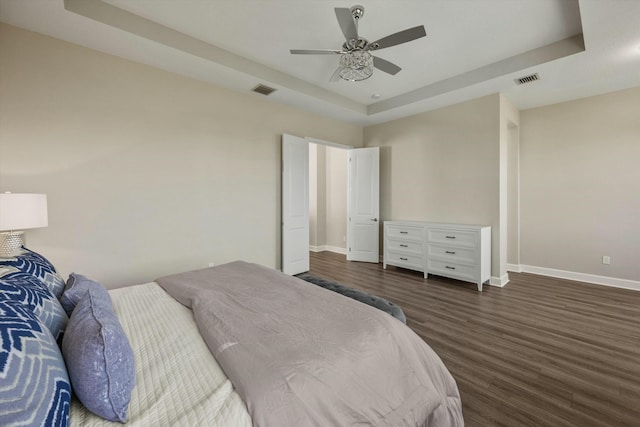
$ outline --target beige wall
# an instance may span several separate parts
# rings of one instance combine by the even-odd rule
[[[325,220],[326,228],[326,245],[335,248],[346,249],[346,244],[345,239],[346,235],[347,215],[347,150],[333,147],[326,147],[326,216]]]
[[[319,174],[324,172],[324,147],[311,143],[309,146],[309,232],[310,230],[309,243],[311,247],[324,245],[324,220],[325,198],[324,181],[319,178]]]
[[[509,123],[507,131],[508,135],[507,146],[507,245],[507,263],[515,265],[520,264],[520,172],[519,168],[520,163],[519,144],[520,144],[519,125],[515,123]]]
[[[152,280],[161,275],[241,258],[277,268],[280,264],[281,133],[308,136],[355,146],[362,146],[362,128],[280,105],[258,95],[239,93],[8,26],[0,25],[0,191],[48,193],[49,201],[49,228],[27,232],[28,245],[50,258],[65,275],[74,270],[115,286]]]
[[[323,250],[327,249],[342,252],[346,251],[346,229],[347,207],[347,150],[325,145],[311,143],[310,148],[310,160],[313,164],[310,169],[310,246]]]
[[[379,146],[381,158],[381,220],[419,220],[492,225],[492,276],[499,276],[500,266],[500,246],[499,242],[500,218],[500,95],[496,94],[425,113],[365,128],[364,139],[366,146]]]
[[[508,282],[507,265],[509,255],[517,254],[519,250],[519,196],[518,177],[519,134],[520,112],[505,96],[500,95],[500,182],[499,186],[500,198],[500,225],[499,248],[500,258],[499,271],[500,283],[504,285]]]
[[[528,265],[639,281],[640,275],[640,86],[632,89],[550,106],[521,111],[521,263]],[[611,256],[611,265],[602,265],[602,255]]]

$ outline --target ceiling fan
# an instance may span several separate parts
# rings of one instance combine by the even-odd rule
[[[372,75],[374,67],[393,76],[400,71],[400,67],[379,57],[373,56],[371,52],[411,41],[426,36],[426,32],[424,26],[413,27],[390,35],[373,42],[369,42],[358,35],[358,22],[364,13],[364,6],[356,5],[350,8],[335,8],[335,13],[340,27],[346,39],[341,50],[315,49],[290,49],[291,54],[340,54],[339,66],[329,81],[337,81],[341,78],[348,81],[358,81],[367,79]]]

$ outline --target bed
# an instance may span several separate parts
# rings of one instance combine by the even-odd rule
[[[238,261],[228,264],[159,278],[154,282],[108,291],[114,312],[128,341],[135,363],[135,384],[127,401],[126,426],[186,426],[341,426],[345,425],[408,426],[464,426],[459,393],[454,380],[434,351],[406,325],[383,311],[302,280],[256,264]],[[67,417],[72,426],[119,425],[95,415],[73,395]]]
[[[200,336],[191,311],[167,294],[157,283],[152,282],[109,291],[114,309],[131,344],[136,362],[136,384],[131,396],[127,425],[136,426],[210,426],[214,427],[251,426],[251,419],[241,399]],[[70,411],[71,426],[111,426],[115,423],[103,419],[86,409],[76,397],[72,399]]]

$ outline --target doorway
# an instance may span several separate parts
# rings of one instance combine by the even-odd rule
[[[311,143],[309,147],[309,166],[310,250],[317,252],[327,250],[343,254],[351,261],[379,262],[379,147],[356,149]]]
[[[351,147],[283,134],[282,146],[282,271],[288,274],[296,274],[309,270],[309,250],[322,251],[326,250],[347,254],[347,259],[356,261],[379,262],[379,151],[377,147],[355,149]]]
[[[347,156],[349,147],[338,147],[312,142],[309,146],[309,188],[310,250],[314,252],[329,251],[346,255],[347,225]]]

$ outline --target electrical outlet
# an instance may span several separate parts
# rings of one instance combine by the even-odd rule
[[[606,265],[610,265],[611,259],[610,261],[610,256],[603,256],[602,259],[602,264]]]

